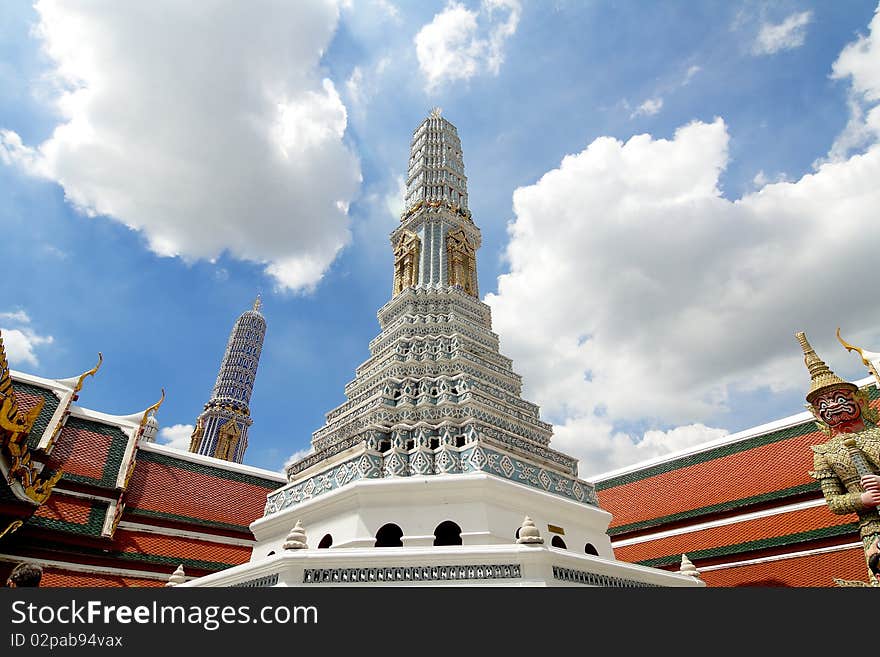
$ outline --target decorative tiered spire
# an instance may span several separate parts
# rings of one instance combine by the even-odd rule
[[[476,252],[480,245],[480,231],[470,218],[460,144],[455,127],[436,110],[423,120],[413,135],[406,209],[390,240],[395,253],[392,298],[377,312],[381,332],[370,344],[370,358],[357,368],[355,379],[345,387],[346,402],[326,414],[326,423],[312,435],[313,452],[286,467],[291,486],[268,496],[267,515],[358,479],[459,474],[483,472],[583,503],[598,504],[593,485],[577,478],[577,459],[549,448],[553,426],[541,420],[538,406],[521,398],[521,378],[514,372],[512,361],[499,352],[499,338],[491,329],[491,309],[478,298]]]
[[[819,358],[815,351],[807,340],[804,332],[798,332],[795,337],[798,339],[804,353],[804,361],[811,377],[811,386],[809,391],[806,396],[807,401],[810,402],[818,394],[824,390],[841,385],[851,387],[857,389],[855,385],[843,380],[832,371],[830,369],[823,360]]]
[[[408,211],[420,201],[444,201],[453,206],[467,209],[467,180],[465,175],[461,143],[454,125],[441,116],[441,108],[434,108],[430,114],[414,132],[408,169],[405,208]]]
[[[472,222],[468,204],[467,180],[465,175],[461,144],[455,126],[441,116],[440,108],[435,108],[414,132],[408,169],[405,207],[400,226],[392,233],[391,241],[395,257],[392,297],[411,287],[458,287],[468,294],[478,296],[476,265],[476,250],[480,247],[481,234]]]
[[[252,308],[244,312],[236,321],[230,334],[226,349],[211,397],[204,410],[197,420],[191,439],[190,451],[230,461],[241,462],[247,447],[247,434],[252,422],[249,409],[249,404],[258,367],[266,326],[266,322],[260,311],[262,303],[261,296],[257,295]]]

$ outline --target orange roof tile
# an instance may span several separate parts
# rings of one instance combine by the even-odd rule
[[[155,587],[164,586],[165,581],[116,575],[78,572],[51,567],[46,567],[39,586],[48,588],[53,587]]]
[[[93,505],[91,500],[63,495],[55,493],[43,505],[38,508],[34,515],[38,517],[57,520],[77,524],[85,524],[89,519],[89,515]]]
[[[825,442],[824,434],[817,431],[706,461],[614,487],[598,491],[600,506],[613,514],[611,528],[642,521],[661,518],[683,512],[770,493],[814,482],[807,474],[812,467],[812,452],[809,446]]]
[[[71,420],[62,429],[51,454],[51,464],[54,469],[61,468],[65,473],[65,477],[70,479],[72,475],[92,480],[88,483],[97,483],[103,481],[109,454],[114,442],[114,436],[93,430],[91,424],[78,423]],[[114,480],[116,473],[112,473]]]
[[[263,514],[267,493],[277,488],[279,483],[243,476],[237,480],[220,472],[214,473],[210,467],[141,451],[138,456],[126,497],[126,512],[135,515],[139,512],[172,519],[189,520],[211,524],[229,526],[245,530],[249,524]]]
[[[697,552],[725,546],[732,546],[779,537],[792,536],[800,533],[824,528],[850,524],[857,520],[856,515],[836,515],[831,513],[823,506],[814,507],[696,531],[614,548],[614,552],[617,559],[629,562],[642,562],[651,559],[673,555],[679,557],[683,553],[690,555]],[[854,537],[859,534],[855,530]]]
[[[15,397],[19,408],[22,412],[26,412],[30,410],[41,402],[45,402],[45,398],[41,395],[34,394],[21,390],[19,386],[14,386],[15,390]]]
[[[57,492],[52,494],[46,502],[40,506],[28,522],[27,526],[73,533],[80,535],[100,536],[102,531],[108,507],[107,502],[74,497]]]
[[[827,587],[835,586],[834,578],[867,581],[868,576],[863,551],[857,547],[849,550],[816,554],[749,565],[745,565],[703,572],[701,577],[707,586],[716,587],[751,586]]]
[[[216,543],[197,538],[178,537],[117,529],[113,543],[112,551],[142,555],[150,555],[197,561],[202,561],[236,565],[246,562],[250,557],[251,547]]]

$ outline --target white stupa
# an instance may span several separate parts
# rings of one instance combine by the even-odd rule
[[[482,236],[471,218],[460,142],[456,128],[435,109],[414,132],[408,172],[405,210],[390,240],[395,254],[392,299],[377,312],[382,332],[370,344],[371,355],[345,389],[348,401],[326,415],[326,424],[312,435],[314,453],[288,467],[289,484],[269,494],[264,516],[250,525],[257,541],[250,562],[178,586],[464,585],[597,586],[705,586],[695,577],[616,561],[606,532],[612,516],[599,508],[593,486],[577,477],[577,460],[549,447],[553,427],[539,419],[539,407],[521,398],[521,380],[499,349],[498,337],[491,329],[490,308],[478,298],[476,255]]]

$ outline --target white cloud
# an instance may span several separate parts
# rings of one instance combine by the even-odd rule
[[[807,25],[812,21],[812,11],[806,11],[790,15],[780,24],[762,23],[757,36],[752,45],[752,52],[756,55],[767,55],[776,53],[782,50],[794,49],[802,46],[805,40]]]
[[[654,97],[646,100],[631,113],[630,118],[634,118],[640,116],[652,116],[658,113],[663,108],[663,101],[662,97]]]
[[[405,208],[405,196],[406,190],[405,177],[399,174],[396,178],[396,189],[385,196],[385,205],[389,212],[394,218],[399,220]]]
[[[39,366],[39,360],[35,350],[40,346],[54,343],[54,338],[50,335],[40,335],[30,327],[31,318],[23,309],[9,312],[0,312],[0,332],[8,359],[10,365],[28,365],[34,367]]]
[[[861,36],[855,41],[845,47],[832,67],[832,77],[837,78],[851,77],[853,91],[869,101],[880,101],[880,51],[880,4],[869,26],[870,32],[869,36]]]
[[[191,424],[176,424],[169,427],[162,427],[159,432],[158,439],[160,443],[172,448],[184,451],[188,451],[190,446],[191,436],[195,426]]]
[[[294,463],[315,452],[311,446],[308,448],[302,449],[295,452],[288,457],[284,463],[281,470],[282,474],[286,475],[286,471],[289,466]]]
[[[391,62],[391,57],[383,56],[376,61],[374,65],[355,66],[345,84],[346,93],[350,106],[360,114],[358,118],[362,118],[367,106],[370,101],[379,91],[381,79]]]
[[[850,118],[844,131],[838,136],[829,152],[828,159],[838,161],[847,157],[850,153],[859,149],[870,143],[880,135],[880,107],[874,106],[880,99],[880,4],[870,24],[869,36],[861,36],[843,50],[832,66],[832,78],[839,79],[850,78],[851,84],[848,103],[850,111]]]
[[[36,3],[40,21],[36,31],[54,68],[51,73],[59,90],[55,107],[63,118],[49,139],[35,147],[26,146],[14,131],[0,134],[0,158],[61,184],[70,203],[89,216],[107,215],[144,234],[152,250],[161,256],[213,259],[225,251],[239,259],[261,263],[283,289],[313,288],[350,236],[345,209],[359,189],[360,175],[358,161],[343,140],[348,115],[333,83],[320,74],[320,60],[331,39],[338,21],[338,6],[330,0],[314,0],[286,3],[266,1],[193,9],[189,4],[169,1],[120,5],[112,1],[62,4],[45,0]]]
[[[359,66],[355,66],[349,78],[346,82],[346,88],[349,97],[354,104],[358,105],[362,105],[364,101],[363,85],[364,77],[362,68]]]
[[[685,86],[690,83],[694,76],[699,73],[703,69],[698,65],[693,65],[689,67],[681,84],[681,86]]]
[[[24,364],[35,367],[40,364],[35,351],[37,347],[55,342],[53,336],[42,336],[28,329],[9,329],[0,327],[6,351],[10,365]]]
[[[770,183],[775,182],[777,183],[782,182],[787,182],[788,178],[785,173],[779,173],[773,178],[768,177],[763,170],[759,170],[757,174],[754,177],[752,182],[756,189],[759,189]]]
[[[23,309],[11,312],[4,312],[0,313],[0,321],[8,322],[12,322],[24,324],[29,324],[31,320],[28,314]]]
[[[400,23],[401,20],[398,7],[388,0],[373,0],[373,5],[377,7],[383,14],[396,23]]]
[[[421,71],[426,77],[426,91],[435,91],[441,84],[458,80],[467,80],[480,73],[497,75],[503,62],[505,42],[516,32],[521,12],[520,0],[484,0],[479,11],[468,10],[463,4],[452,1],[427,24],[420,29],[415,38],[416,51]]]
[[[727,165],[729,134],[721,118],[709,123],[695,122],[678,129],[671,141],[638,134],[624,143],[604,136],[564,161],[533,185],[515,190],[508,248],[509,273],[498,277],[498,293],[487,295],[504,351],[523,375],[527,394],[558,427],[554,444],[585,459],[581,473],[620,467],[640,458],[723,435],[723,431],[700,424],[724,412],[732,393],[801,389],[809,381],[793,333],[805,329],[820,353],[844,359],[833,337],[838,323],[863,338],[880,323],[880,308],[864,300],[864,281],[872,280],[876,252],[880,252],[880,231],[872,230],[880,200],[880,144],[845,161],[828,163],[797,181],[769,184],[735,202],[722,198],[718,178]],[[663,434],[614,427],[677,427]],[[529,321],[523,321],[521,308],[529,308]],[[644,447],[636,450],[631,443],[643,439]]]
[[[726,430],[708,427],[699,423],[677,427],[668,431],[649,430],[645,432],[638,442],[634,441],[632,435],[621,431],[615,431],[612,424],[602,417],[585,416],[570,419],[564,424],[554,427],[553,447],[580,459],[579,475],[587,479],[625,465],[660,457],[686,448],[720,438],[728,434]]]

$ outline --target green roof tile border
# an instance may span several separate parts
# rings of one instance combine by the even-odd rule
[[[734,555],[753,551],[798,544],[818,539],[835,537],[850,534],[858,536],[859,532],[858,523],[850,523],[781,536],[695,551],[687,552],[688,558],[692,561]],[[681,564],[681,554],[677,554],[654,558],[636,562],[641,565],[656,567]]]
[[[112,557],[127,561],[144,562],[156,564],[166,564],[173,567],[183,564],[184,566],[213,571],[223,570],[240,564],[237,563],[230,563],[209,561],[194,559],[187,557],[179,557],[131,552],[114,552],[105,553]]]
[[[96,479],[92,477],[65,472],[61,480],[65,480],[91,484],[105,488],[116,488],[116,482],[129,438],[119,427],[87,419],[76,417],[69,417],[65,427],[77,428],[111,437],[111,442],[108,448],[101,479]]]
[[[775,501],[811,492],[822,492],[819,483],[814,481],[785,489],[761,494],[747,498],[739,499],[677,513],[666,516],[646,520],[610,528],[607,533],[610,537],[683,520],[693,519],[703,516],[736,509],[770,501]]]
[[[109,505],[98,501],[92,501],[88,517],[85,523],[76,523],[59,519],[47,518],[34,515],[28,521],[26,526],[33,526],[41,528],[60,530],[82,535],[101,536],[102,531],[107,509]]]
[[[728,456],[762,446],[820,431],[812,418],[795,425],[710,449],[703,452],[690,454],[638,470],[613,477],[606,480],[593,482],[597,492],[631,483],[686,467]],[[880,399],[880,390],[871,382],[861,389],[868,390],[870,401]]]
[[[58,398],[50,389],[44,388],[30,384],[13,380],[13,389],[17,392],[21,392],[29,395],[42,397],[45,401],[44,405],[33,426],[28,436],[27,441],[29,448],[34,449],[38,445],[39,441],[46,429],[60,402]]]
[[[261,478],[257,476],[232,471],[219,467],[194,462],[184,459],[175,458],[164,454],[142,450],[138,450],[137,455],[137,460],[151,462],[166,465],[242,483],[248,484],[269,490],[275,490],[284,485],[276,481]]]
[[[125,513],[134,516],[138,516],[176,521],[241,532],[250,533],[249,526],[210,520],[146,509],[142,509],[130,506],[126,506]]]

